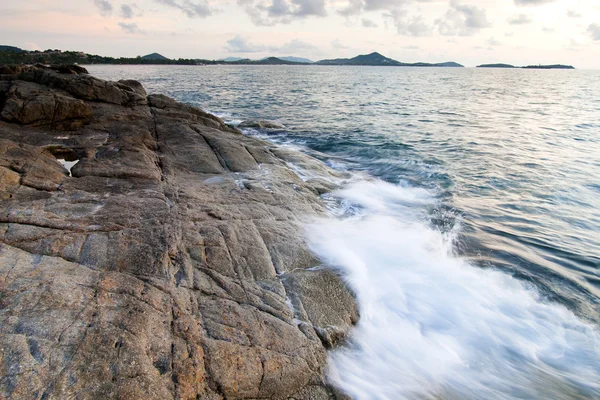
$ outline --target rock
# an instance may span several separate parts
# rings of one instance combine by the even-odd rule
[[[24,70],[24,66],[18,65],[0,65],[0,75],[12,75],[19,74]]]
[[[284,125],[276,121],[258,120],[247,120],[240,123],[239,126],[241,128],[248,128],[269,129],[285,129]]]
[[[91,107],[84,102],[64,94],[29,82],[15,81],[4,96],[3,108],[0,117],[6,121],[18,123],[24,125],[45,126],[60,130],[76,130],[89,121],[92,115]]]
[[[50,67],[52,69],[60,73],[65,74],[89,74],[89,73],[86,68],[76,65],[68,64],[70,65],[54,65]]]
[[[317,268],[319,261],[310,253],[302,236],[302,220],[325,213],[325,207],[316,193],[325,191],[323,181],[306,182],[287,166],[292,161],[312,172],[335,175],[312,158],[277,149],[265,142],[245,136],[216,117],[158,94],[149,96],[136,81],[107,82],[81,73],[60,73],[51,68],[25,67],[0,77],[0,348],[0,399],[118,398],[129,399],[331,399],[344,397],[325,383],[326,349],[342,341],[359,316],[353,295],[335,273]],[[58,160],[78,161],[69,174]]]

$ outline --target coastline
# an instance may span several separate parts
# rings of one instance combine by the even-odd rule
[[[109,398],[271,398],[322,399],[342,396],[325,382],[326,351],[342,342],[359,317],[353,294],[336,274],[326,269],[314,269],[320,262],[309,252],[300,227],[307,218],[324,215],[326,208],[319,196],[332,188],[319,181],[304,181],[286,165],[290,161],[323,174],[336,174],[311,158],[244,135],[214,116],[161,95],[148,95],[137,81],[109,82],[94,78],[75,67],[63,67],[62,72],[40,67],[4,67],[0,76],[0,173],[3,215],[0,225],[0,281],[2,361],[0,393],[6,398]]]

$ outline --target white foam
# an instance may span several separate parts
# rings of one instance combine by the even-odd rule
[[[563,306],[543,302],[535,290],[501,272],[478,268],[452,255],[452,239],[431,228],[425,221],[424,206],[435,204],[435,198],[425,190],[398,186],[377,181],[356,183],[336,194],[340,204],[349,202],[362,209],[362,213],[352,214],[352,218],[334,218],[318,220],[307,227],[307,234],[312,249],[327,265],[340,270],[358,296],[361,318],[349,345],[330,354],[329,379],[357,399],[460,399],[571,398],[600,397],[600,335],[596,328],[583,322]]]

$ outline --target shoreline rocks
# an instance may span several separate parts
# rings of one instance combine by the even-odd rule
[[[245,128],[266,129],[285,129],[285,125],[281,123],[276,121],[260,120],[246,120],[241,122],[238,126],[240,128]]]
[[[158,94],[149,96],[137,81],[106,82],[73,67],[0,67],[0,347],[0,398],[15,399],[287,399],[327,399],[343,397],[325,382],[326,350],[342,342],[359,316],[353,295],[334,272],[316,267],[320,263],[309,251],[301,234],[303,222],[326,212],[318,194],[324,191],[323,185],[302,181],[286,164],[292,157],[312,166],[315,161],[306,156],[279,151],[267,142],[245,136],[216,117]],[[75,162],[69,173],[59,160]]]

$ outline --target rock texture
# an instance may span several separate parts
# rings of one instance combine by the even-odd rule
[[[215,116],[160,95],[147,96],[143,87],[136,81],[107,82],[88,75],[78,67],[0,67],[0,349],[0,399],[324,399],[337,397],[323,378],[327,349],[342,340],[358,317],[354,298],[337,275],[322,268],[306,247],[300,229],[304,219],[324,212],[318,194],[326,190],[322,182],[306,183],[285,165],[292,160],[327,175],[326,169],[308,157],[274,149],[267,143],[244,136]],[[69,173],[58,160],[76,162]]]

